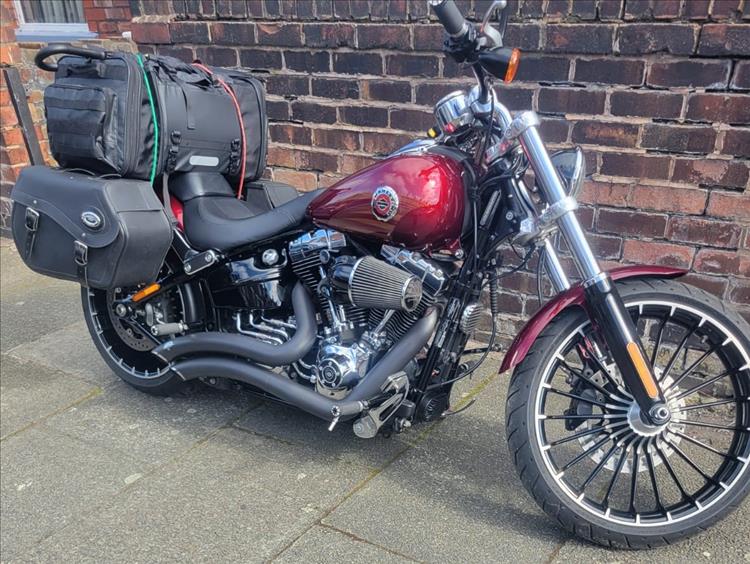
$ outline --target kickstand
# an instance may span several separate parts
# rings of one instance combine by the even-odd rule
[[[459,414],[465,411],[471,407],[476,401],[476,399],[472,399],[468,404],[459,409],[455,411],[449,409],[442,413],[441,417],[444,418],[450,416]]]

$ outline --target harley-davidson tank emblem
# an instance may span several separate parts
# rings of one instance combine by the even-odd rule
[[[388,186],[379,186],[374,192],[371,201],[371,206],[372,212],[376,219],[385,222],[391,220],[397,214],[399,206],[399,199],[397,194],[394,189]]]

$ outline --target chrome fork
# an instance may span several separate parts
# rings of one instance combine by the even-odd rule
[[[608,274],[602,270],[587,240],[584,232],[575,214],[576,205],[574,199],[568,195],[538,132],[539,120],[534,112],[523,112],[509,122],[506,110],[497,113],[503,124],[506,139],[519,141],[535,174],[542,198],[549,207],[543,214],[556,222],[569,247],[577,267],[583,279],[589,315],[604,339],[620,371],[627,390],[632,394],[650,424],[659,425],[666,423],[670,417],[663,394],[637,334],[636,328]],[[565,289],[569,284],[553,246],[548,238],[545,244],[548,258],[546,264],[552,281],[558,291]]]

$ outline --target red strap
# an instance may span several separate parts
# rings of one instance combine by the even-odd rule
[[[241,147],[242,155],[241,160],[240,177],[238,189],[238,199],[242,199],[243,190],[246,165],[246,135],[240,105],[233,90],[225,81],[218,77],[214,77],[231,98],[236,111],[239,123],[241,135]],[[208,67],[196,61],[192,64],[213,77],[214,73]]]

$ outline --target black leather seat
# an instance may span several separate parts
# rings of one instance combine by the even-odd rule
[[[185,233],[192,246],[200,250],[214,249],[220,251],[225,251],[268,238],[299,225],[305,219],[307,206],[319,192],[306,193],[267,211],[263,211],[263,207],[269,207],[274,204],[273,198],[267,198],[267,205],[249,190],[251,197],[249,201],[237,199],[224,177],[214,173],[197,173],[193,172],[174,177],[170,181],[170,192],[183,203],[183,222]]]

